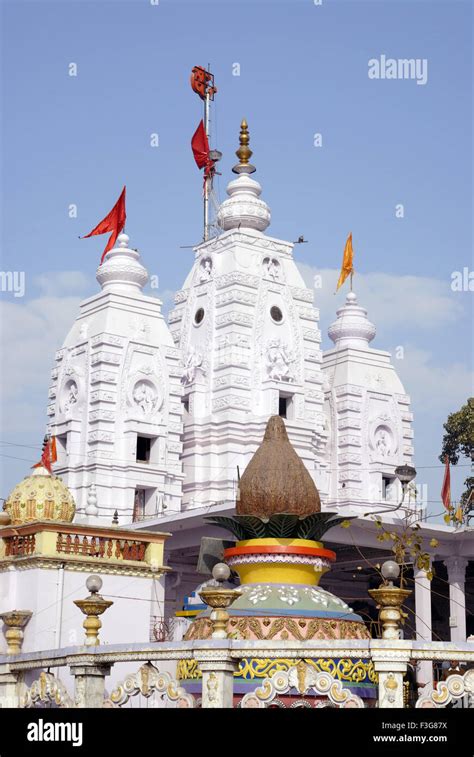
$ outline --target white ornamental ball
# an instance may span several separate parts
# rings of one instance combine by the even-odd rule
[[[230,569],[228,565],[224,563],[217,563],[213,568],[212,572],[213,578],[219,582],[223,582],[229,579],[231,573]]]
[[[383,577],[387,580],[393,580],[397,579],[400,573],[400,569],[399,564],[392,560],[388,560],[382,564],[381,571]]]
[[[100,590],[103,584],[101,577],[97,575],[92,575],[87,578],[86,585],[87,589],[92,593],[98,593]]]

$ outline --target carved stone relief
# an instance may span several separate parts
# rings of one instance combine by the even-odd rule
[[[295,381],[294,371],[292,365],[296,359],[292,351],[287,344],[282,343],[280,339],[273,339],[268,342],[266,350],[266,364],[268,377],[273,380],[293,382]]]

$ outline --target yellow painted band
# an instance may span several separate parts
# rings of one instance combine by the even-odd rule
[[[238,541],[235,546],[237,547],[252,546],[258,547],[259,546],[288,546],[318,548],[324,548],[324,543],[311,540],[301,539],[270,538],[259,538],[257,539],[253,539]]]
[[[202,608],[198,609],[185,611],[176,611],[175,614],[176,617],[193,617],[198,615],[202,610]]]
[[[266,563],[243,563],[232,567],[239,575],[242,584],[257,583],[271,583],[294,584],[317,585],[321,577],[329,568],[317,571],[311,565],[288,563]]]

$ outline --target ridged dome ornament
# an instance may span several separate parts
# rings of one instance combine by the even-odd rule
[[[75,514],[75,504],[72,494],[60,478],[51,474],[43,465],[34,469],[32,474],[26,477],[18,484],[14,488],[6,500],[4,509],[8,512],[13,526],[35,521],[49,521],[72,522]]]
[[[355,348],[364,349],[368,347],[370,342],[376,336],[376,330],[375,325],[370,322],[367,317],[367,310],[358,304],[356,294],[352,291],[347,294],[345,305],[337,310],[337,319],[330,326],[328,330],[328,335],[335,344],[338,349],[346,346]]]
[[[129,238],[127,234],[121,233],[117,239],[117,246],[108,252],[103,262],[97,270],[96,279],[104,291],[119,292],[131,292],[140,293],[148,280],[148,273],[145,267],[141,264],[139,251],[128,248]]]

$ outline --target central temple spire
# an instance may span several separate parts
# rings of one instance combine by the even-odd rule
[[[245,117],[241,122],[241,127],[239,139],[239,147],[236,151],[236,155],[240,162],[233,167],[232,171],[237,174],[247,174],[254,173],[256,169],[249,161],[253,153],[249,146],[250,136],[249,137],[248,125]]]
[[[247,121],[242,119],[239,140],[239,147],[236,152],[239,162],[231,170],[239,176],[228,183],[227,189],[228,198],[221,204],[217,217],[218,225],[224,230],[245,228],[263,232],[270,224],[271,215],[269,207],[260,197],[262,189],[259,183],[249,176],[257,170],[249,161],[252,155],[252,151],[249,146],[250,140]]]

